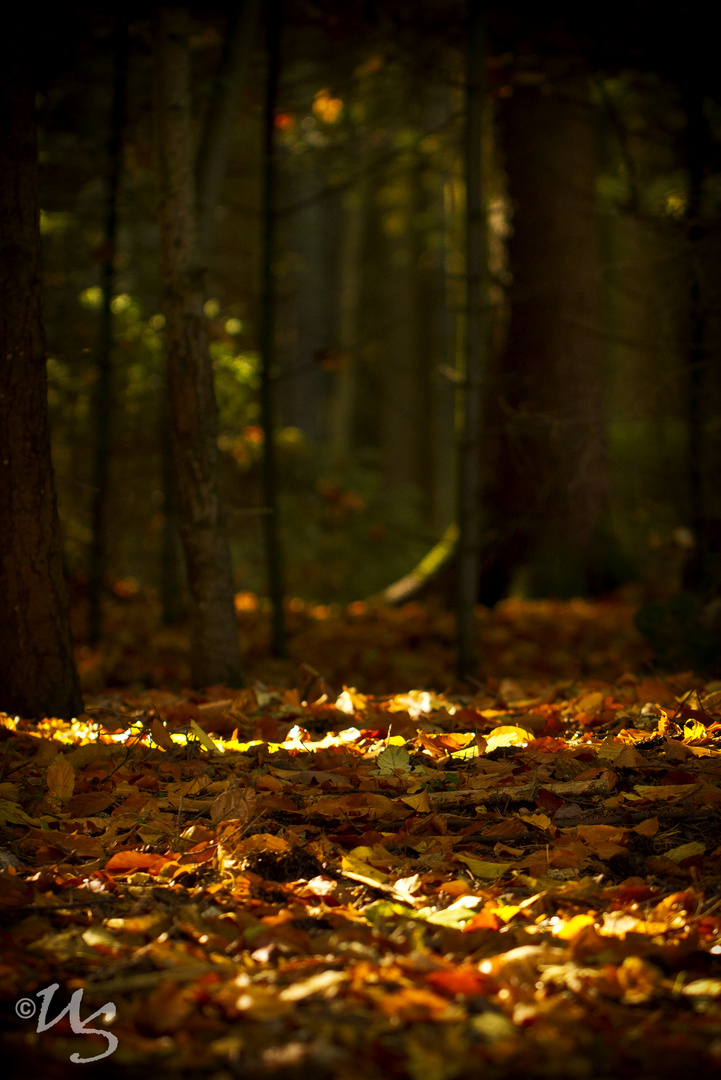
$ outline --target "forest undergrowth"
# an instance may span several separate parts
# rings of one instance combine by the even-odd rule
[[[0,1005],[7,1076],[63,1077],[81,1070],[110,1077],[169,1076],[424,1080],[542,1078],[615,1079],[713,1074],[721,1065],[721,687],[689,671],[659,674],[633,623],[633,605],[625,601],[510,601],[479,613],[480,666],[474,685],[454,680],[452,616],[431,607],[328,609],[293,603],[288,613],[292,659],[270,660],[268,615],[249,594],[236,598],[249,685],[188,692],[188,648],[182,628],[159,629],[152,601],[127,589],[112,601],[102,647],[78,649],[86,712],[72,722],[0,716]]]

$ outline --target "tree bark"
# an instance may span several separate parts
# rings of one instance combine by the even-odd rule
[[[239,96],[248,70],[252,44],[260,9],[260,0],[242,0],[231,16],[222,57],[202,134],[202,139],[196,163],[197,244],[201,265],[206,268],[209,259],[219,195],[233,138]]]
[[[362,254],[368,203],[367,160],[367,140],[361,139],[356,141],[357,151],[353,162],[358,165],[358,178],[354,187],[346,196],[344,211],[344,225],[340,249],[338,299],[338,344],[341,356],[341,364],[335,378],[329,405],[329,430],[332,468],[341,470],[348,465],[353,448],[354,419],[356,395],[356,372],[359,337],[360,306],[362,290]]]
[[[32,40],[31,35],[6,33],[0,57],[0,292],[0,567],[0,709],[28,717],[45,715],[69,718],[82,711],[82,702],[71,642],[68,600],[64,581],[62,548],[53,481],[47,405],[47,388],[42,314],[36,130],[33,81],[26,43]]]
[[[264,435],[262,474],[265,513],[263,518],[268,583],[272,608],[272,646],[275,657],[287,656],[284,610],[284,579],[279,514],[278,482],[275,439],[276,420],[275,401],[276,357],[276,304],[275,300],[276,212],[275,118],[280,70],[280,40],[281,14],[278,0],[272,0],[266,6],[268,67],[266,88],[263,149],[263,238],[261,324],[261,413]]]
[[[519,88],[500,105],[501,136],[513,213],[513,233],[508,247],[513,280],[510,292],[510,327],[489,410],[489,421],[499,433],[488,492],[492,526],[499,539],[495,557],[497,577],[493,582],[487,573],[482,597],[490,603],[504,594],[515,570],[532,563],[536,577],[531,588],[538,594],[571,595],[587,591],[590,568],[590,544],[606,503],[604,398],[605,358],[601,332],[599,240],[594,188],[597,171],[596,135],[587,85],[584,77],[559,78],[554,86]]]
[[[195,687],[219,683],[231,685],[242,683],[238,634],[233,601],[234,589],[226,524],[218,486],[217,411],[204,315],[203,273],[197,258],[194,165],[189,84],[188,9],[163,7],[158,11],[156,53],[156,115],[159,168],[159,213],[167,367],[171,415],[171,440],[190,597],[191,649],[191,678]]]
[[[487,298],[487,235],[482,186],[482,133],[485,51],[483,14],[476,4],[470,4],[467,55],[466,137],[466,339],[463,396],[463,419],[459,450],[458,544],[456,596],[457,640],[457,673],[460,678],[475,674],[478,664],[474,615],[478,595],[480,534],[480,476],[482,393],[488,353]]]
[[[129,36],[127,22],[119,18],[115,28],[113,86],[107,173],[107,196],[105,222],[104,251],[100,274],[102,295],[93,407],[93,418],[95,429],[94,462],[94,487],[92,505],[92,537],[88,586],[88,641],[94,645],[100,640],[102,625],[102,598],[107,566],[107,539],[110,484],[111,432],[114,418],[113,399],[113,371],[112,360],[113,338],[112,301],[116,280],[115,266],[118,223],[118,194],[122,169],[122,140],[125,110]]]

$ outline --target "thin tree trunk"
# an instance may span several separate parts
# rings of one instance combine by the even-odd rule
[[[163,525],[161,543],[160,592],[163,626],[177,625],[183,617],[186,582],[183,563],[183,550],[180,538],[180,520],[176,480],[174,472],[169,407],[169,393],[166,380],[162,400],[159,424],[161,443],[161,461],[163,493]]]
[[[156,116],[159,165],[159,209],[167,365],[171,415],[173,457],[190,598],[191,645],[191,677],[195,687],[217,683],[236,684],[242,681],[231,562],[225,519],[218,488],[217,412],[204,313],[203,274],[197,259],[195,189],[189,84],[188,9],[163,7],[158,11],[156,58]]]
[[[95,478],[92,508],[92,539],[88,588],[88,639],[91,644],[97,643],[101,634],[101,615],[102,595],[107,564],[107,546],[110,446],[113,415],[112,388],[112,354],[113,341],[111,304],[115,286],[115,265],[118,211],[117,201],[122,164],[122,135],[124,119],[129,36],[127,22],[120,19],[115,31],[113,91],[108,156],[108,180],[103,261],[100,275],[102,295],[97,362],[97,377],[93,406],[93,418],[95,422]]]
[[[270,0],[266,7],[268,51],[268,65],[264,125],[263,242],[261,336],[261,410],[264,435],[264,446],[262,474],[265,512],[263,516],[268,580],[272,609],[272,643],[274,656],[283,657],[287,654],[283,603],[284,589],[277,484],[277,469],[275,449],[275,414],[274,385],[276,366],[275,332],[276,328],[274,274],[276,235],[276,176],[274,154],[275,117],[278,87],[281,14],[278,0]]]
[[[328,376],[319,362],[332,337],[331,310],[327,295],[334,282],[330,267],[331,236],[336,225],[325,189],[327,184],[327,150],[313,149],[306,154],[280,156],[277,143],[274,147],[278,209],[276,226],[286,250],[295,253],[283,272],[283,285],[274,302],[283,306],[283,343],[279,351],[277,387],[278,413],[283,424],[298,428],[309,441],[319,443],[325,441],[328,435],[324,408]],[[321,86],[323,67],[314,59],[295,62],[287,71],[286,76],[293,85]],[[313,55],[317,47],[317,37],[312,33],[302,37],[304,47]],[[272,18],[270,7],[265,19]]]
[[[197,226],[197,256],[200,273],[205,276],[210,261],[216,214],[222,183],[233,138],[239,96],[247,74],[252,43],[259,12],[259,0],[243,0],[231,17],[195,163]],[[177,623],[183,615],[184,578],[182,562],[182,546],[179,539],[180,525],[176,482],[173,470],[172,451],[168,442],[170,423],[166,404],[160,418],[164,504],[164,518],[161,557],[160,585],[163,623],[168,626]],[[204,282],[203,295],[208,290]]]
[[[459,452],[458,551],[456,610],[457,622],[457,672],[460,678],[475,675],[478,663],[474,613],[478,595],[480,543],[480,477],[482,390],[487,361],[488,336],[486,295],[487,255],[486,224],[482,189],[482,143],[484,92],[485,42],[483,16],[479,7],[471,2],[469,9],[467,61],[466,140],[466,277],[467,282],[465,376],[463,389],[464,413]]]
[[[204,125],[196,165],[197,245],[200,265],[206,269],[209,259],[219,195],[233,138],[239,95],[248,71],[251,48],[260,10],[260,0],[241,0],[238,8],[234,10],[227,33],[224,50]]]
[[[709,476],[706,432],[710,366],[707,342],[707,299],[704,295],[702,262],[707,229],[703,219],[702,195],[705,175],[713,168],[715,145],[706,115],[702,82],[689,74],[682,85],[682,101],[686,111],[687,123],[684,149],[689,182],[686,217],[688,250],[687,257],[689,284],[689,324],[687,410],[688,444],[687,448],[688,492],[691,525],[698,541],[706,526],[708,500],[704,496],[704,477]],[[714,476],[713,483],[715,488],[718,479]]]
[[[0,580],[3,613],[0,619],[0,709],[28,717],[43,715],[70,718],[83,710],[71,639],[68,600],[63,574],[62,546],[53,481],[47,405],[46,361],[41,306],[41,276],[35,107],[29,48],[33,39],[28,26],[16,35],[6,27],[0,54],[0,288]]]
[[[356,385],[356,367],[359,344],[359,325],[362,278],[361,261],[366,218],[368,181],[366,172],[368,164],[367,142],[364,138],[358,158],[359,167],[357,185],[346,195],[345,218],[340,254],[338,304],[338,343],[341,356],[341,364],[335,378],[329,412],[329,428],[332,462],[334,468],[342,468],[347,465],[351,453]]]
[[[421,390],[418,367],[419,331],[417,324],[417,268],[413,262],[416,251],[413,235],[412,198],[416,156],[414,148],[400,152],[392,167],[396,174],[394,180],[403,194],[403,205],[394,207],[399,218],[405,218],[396,234],[385,236],[385,265],[381,303],[386,325],[383,344],[381,382],[381,475],[386,504],[390,510],[404,505],[409,494],[415,499],[419,491],[420,444],[425,435],[420,429],[421,407]]]

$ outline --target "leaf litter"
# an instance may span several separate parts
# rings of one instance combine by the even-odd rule
[[[57,983],[59,1004],[81,989],[86,1014],[113,1002],[116,1050],[102,1062],[103,1075],[243,1076],[433,1080],[476,1077],[671,1078],[690,1071],[710,1076],[721,1064],[721,686],[688,673],[649,674],[624,606],[515,602],[482,617],[483,676],[472,690],[454,684],[442,645],[443,617],[424,614],[418,644],[409,662],[409,639],[419,634],[418,607],[310,620],[299,631],[295,666],[239,691],[217,686],[203,694],[135,685],[86,697],[86,713],[71,724],[50,718],[31,723],[0,714],[0,903],[3,1051],[10,1075],[65,1076],[75,1068],[69,1056],[100,1054],[108,1044],[102,1034],[76,1034],[65,1017],[41,1033],[15,1012],[15,1003]],[[389,648],[375,693],[341,677],[342,663],[355,673],[360,653],[376,650],[378,627]],[[407,670],[425,659],[432,676],[408,690]]]

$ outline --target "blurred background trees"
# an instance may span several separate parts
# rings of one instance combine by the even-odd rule
[[[490,603],[511,591],[560,596],[603,592],[630,581],[643,581],[640,598],[657,598],[674,591],[692,552],[698,565],[685,584],[711,593],[721,583],[718,548],[721,381],[719,353],[721,87],[702,22],[694,12],[667,26],[640,1],[596,14],[560,4],[530,18],[523,4],[487,7],[482,157],[489,258],[488,323],[480,478],[480,597]],[[288,596],[341,604],[376,593],[416,563],[456,517],[456,451],[465,366],[466,308],[464,129],[466,13],[465,4],[287,2],[280,6],[279,70],[275,119],[274,389],[277,405],[276,444]],[[111,15],[73,8],[46,31],[38,101],[49,389],[56,480],[68,571],[77,588],[102,565],[106,587],[164,587],[167,618],[186,588],[173,560],[175,505],[168,467],[165,356],[167,318],[161,296],[152,84],[154,10],[129,12],[115,240],[108,261],[108,198],[113,189],[112,102],[118,86],[117,22]],[[246,72],[226,135],[227,164],[210,206],[214,239],[204,247],[202,308],[218,406],[218,495],[226,507],[235,589],[265,592],[260,384],[264,101],[268,68],[264,5],[250,6],[258,23],[242,55]],[[237,14],[219,5],[189,10],[193,153],[218,109],[217,82]],[[92,556],[99,429],[108,433],[102,564]],[[113,335],[107,374],[96,351],[107,289]],[[98,425],[100,386],[112,384],[111,421]]]

